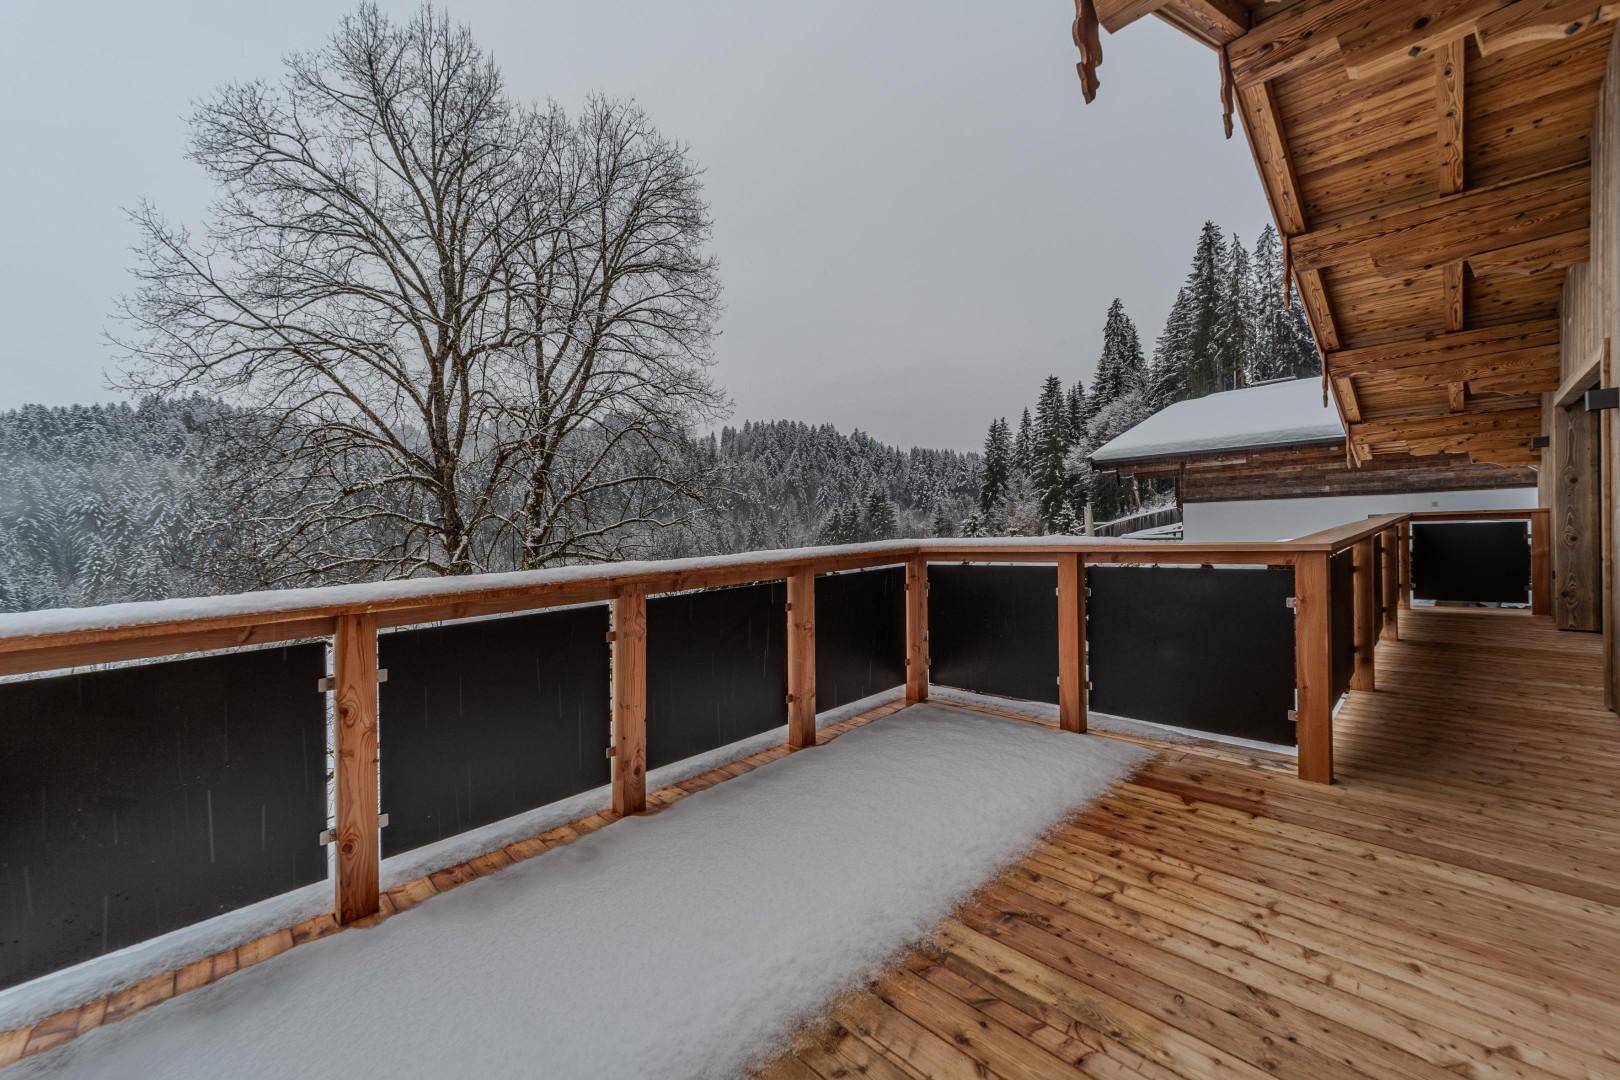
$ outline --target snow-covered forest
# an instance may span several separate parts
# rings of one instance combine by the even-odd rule
[[[978,505],[959,525],[965,535],[1030,535],[1079,532],[1089,508],[1094,522],[1118,518],[1167,496],[1167,492],[1090,468],[1090,453],[1169,403],[1268,381],[1314,375],[1321,371],[1318,353],[1297,294],[1285,296],[1283,257],[1275,230],[1267,224],[1251,250],[1234,234],[1229,239],[1213,221],[1204,223],[1196,244],[1192,264],[1148,360],[1136,327],[1117,297],[1108,309],[1100,353],[1089,390],[1078,376],[1067,388],[1056,374],[1045,379],[1032,408],[1024,408],[1015,429],[1004,416],[991,421],[985,441]]]
[[[218,504],[222,474],[238,478],[240,442],[232,436],[247,417],[201,395],[168,401],[150,397],[136,403],[55,408],[31,405],[0,415],[0,610],[15,611],[202,594],[274,584],[268,562],[258,578],[252,571],[262,557],[250,528],[231,529]],[[975,505],[981,480],[978,454],[888,446],[859,431],[843,434],[830,424],[752,421],[691,442],[691,456],[700,463],[706,487],[682,509],[683,527],[646,531],[647,554],[670,557],[930,533],[937,519],[957,521]]]
[[[884,445],[863,432],[794,421],[749,422],[707,436],[729,407],[711,372],[721,288],[700,164],[634,101],[592,95],[577,108],[515,99],[470,29],[427,7],[401,22],[364,3],[314,52],[287,54],[279,79],[231,83],[195,101],[188,157],[208,175],[217,197],[201,222],[175,222],[144,202],[129,213],[137,236],[132,289],[115,310],[116,384],[132,394],[128,403],[0,412],[0,610],[21,610],[269,588],[916,536],[1076,531],[1087,515],[1104,521],[1154,495],[1089,469],[1089,451],[1169,401],[1314,370],[1317,357],[1298,303],[1284,300],[1281,249],[1269,227],[1251,249],[1207,223],[1150,362],[1122,302],[1112,303],[1091,384],[1049,376],[1015,428],[995,420],[980,454]]]
[[[1096,521],[1110,520],[1163,495],[1089,468],[1088,453],[1166,403],[1218,390],[1316,372],[1316,352],[1297,302],[1284,304],[1276,236],[1268,227],[1251,251],[1210,223],[1199,237],[1191,270],[1149,359],[1137,329],[1119,299],[1111,304],[1091,384],[1049,376],[1015,426],[1000,418],[991,423],[983,454],[886,445],[865,433],[797,421],[749,421],[704,437],[690,427],[671,441],[687,466],[681,491],[665,497],[661,521],[621,530],[622,551],[655,558],[911,536],[1021,534],[1080,531],[1088,505]],[[56,408],[26,406],[0,416],[0,610],[31,610],[367,577],[352,567],[319,573],[277,559],[261,522],[277,510],[264,492],[287,490],[282,464],[254,458],[259,419],[250,411],[197,393],[118,404]],[[496,504],[521,502],[521,481],[514,476]],[[522,563],[515,552],[490,564],[499,570]]]

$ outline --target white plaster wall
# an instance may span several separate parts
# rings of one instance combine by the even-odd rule
[[[1200,541],[1288,540],[1374,514],[1422,510],[1525,509],[1538,506],[1537,490],[1532,487],[1521,488],[1430,493],[1258,500],[1185,504],[1184,511],[1184,539]]]

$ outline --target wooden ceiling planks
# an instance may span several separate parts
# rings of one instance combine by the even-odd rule
[[[1559,295],[1565,270],[1588,257],[1591,129],[1614,19],[1620,18],[1620,3],[1559,0],[1300,0],[1282,6],[1247,0],[1248,30],[1187,25],[1186,0],[1108,0],[1107,5],[1151,13],[1225,49],[1244,125],[1350,436],[1351,455],[1357,462],[1389,454],[1450,454],[1476,461],[1518,465],[1535,461],[1529,441],[1541,431],[1540,394],[1557,389]]]

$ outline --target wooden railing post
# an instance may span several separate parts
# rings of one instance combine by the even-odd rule
[[[1398,562],[1398,529],[1389,529],[1379,534],[1379,557],[1381,561],[1381,575],[1382,593],[1381,602],[1384,632],[1392,640],[1399,640],[1399,618],[1398,609],[1400,590]]]
[[[817,741],[816,708],[815,573],[810,570],[796,570],[787,579],[787,612],[788,746],[795,750],[816,746]]]
[[[1399,525],[1397,530],[1399,586],[1399,609],[1411,610],[1413,594],[1411,556],[1411,524],[1407,522]]]
[[[1355,660],[1351,681],[1353,690],[1375,690],[1375,655],[1377,631],[1375,583],[1373,577],[1374,546],[1372,537],[1354,543],[1353,549],[1353,583]]]
[[[1550,616],[1552,612],[1552,578],[1550,522],[1550,511],[1544,507],[1529,513],[1531,553],[1531,601],[1533,614]]]
[[[611,781],[613,811],[621,815],[639,814],[646,810],[646,593],[640,589],[629,588],[620,591],[612,601],[612,756]]]
[[[927,559],[921,555],[907,559],[905,573],[906,595],[906,702],[919,703],[927,700],[929,684],[928,605],[928,586]]]
[[[378,912],[380,871],[377,707],[378,677],[376,618],[370,615],[345,615],[337,618],[333,642],[334,763],[335,918],[345,926]]]
[[[1060,726],[1063,731],[1084,732],[1087,727],[1087,711],[1084,559],[1080,554],[1066,554],[1059,557],[1057,598],[1058,612],[1058,651]]]
[[[1327,552],[1300,553],[1295,560],[1295,621],[1297,704],[1298,775],[1304,780],[1331,784],[1333,778],[1331,660],[1331,587]]]

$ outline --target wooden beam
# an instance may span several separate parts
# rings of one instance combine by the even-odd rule
[[[1295,237],[1291,243],[1292,259],[1297,270],[1356,265],[1392,274],[1424,269],[1579,229],[1587,222],[1590,210],[1591,166],[1583,163],[1530,177],[1440,197],[1395,210],[1380,210]]]
[[[1565,39],[1599,24],[1620,19],[1620,3],[1591,0],[1518,0],[1479,18],[1475,30],[1481,53],[1488,56],[1512,47]]]
[[[1333,777],[1331,666],[1331,604],[1328,553],[1298,556],[1295,563],[1295,636],[1297,702],[1296,713],[1299,777],[1304,780],[1331,784]]]
[[[1399,577],[1399,605],[1401,609],[1409,610],[1412,605],[1411,542],[1410,524],[1402,522],[1397,528],[1397,557]]]
[[[1440,158],[1439,189],[1442,195],[1456,194],[1464,190],[1466,177],[1465,164],[1465,131],[1466,39],[1459,39],[1448,44],[1436,54],[1436,95],[1439,118],[1438,137]],[[1466,265],[1462,262],[1451,262],[1442,267],[1444,322],[1447,331],[1461,331],[1466,323]]]
[[[905,572],[906,604],[906,699],[908,703],[919,703],[927,700],[929,691],[928,598],[928,575],[926,558],[915,556],[907,560]]]
[[[1550,511],[1544,508],[1531,519],[1531,614],[1545,616],[1552,614],[1552,592]]]
[[[1447,44],[1436,56],[1437,81],[1436,88],[1439,123],[1438,135],[1440,150],[1440,190],[1442,194],[1457,194],[1465,189],[1465,132],[1466,40],[1460,39]]]
[[[1340,57],[1350,79],[1360,79],[1379,75],[1424,56],[1439,52],[1473,32],[1480,17],[1503,5],[1504,0],[1404,0],[1399,3],[1369,3],[1363,17],[1340,26],[1337,35]]]
[[[1362,420],[1362,415],[1353,382],[1350,377],[1336,375],[1333,379],[1335,394],[1347,420],[1353,422],[1358,422]]]
[[[1470,272],[1477,277],[1504,275],[1527,277],[1563,271],[1587,259],[1590,248],[1590,229],[1585,223],[1569,231],[1470,256],[1466,262]]]
[[[1559,386],[1553,398],[1553,405],[1558,408],[1567,408],[1576,404],[1586,391],[1600,385],[1610,347],[1610,338],[1605,337],[1597,350],[1577,367]]]
[[[349,925],[379,911],[380,852],[379,845],[377,698],[378,674],[376,621],[372,615],[346,615],[337,620],[333,642],[334,732],[334,767],[335,917],[340,925]]]
[[[1336,27],[1369,6],[1368,0],[1304,0],[1259,23],[1228,47],[1234,79],[1240,87],[1256,84],[1318,64],[1337,56],[1340,50]]]
[[[1544,362],[1549,355],[1556,368],[1560,336],[1559,321],[1554,318],[1528,321],[1466,331],[1435,334],[1334,352],[1331,357],[1334,373],[1339,374],[1360,374],[1429,365],[1445,361],[1463,360],[1471,363],[1506,354],[1530,352]]]
[[[1250,19],[1247,9],[1237,0],[1170,0],[1155,11],[1157,17],[1211,47],[1218,49],[1237,39],[1249,29]]]
[[[1060,726],[1063,731],[1085,732],[1087,725],[1086,649],[1085,620],[1085,573],[1083,557],[1078,555],[1062,555],[1058,562],[1058,667]]]
[[[1399,528],[1387,530],[1379,534],[1378,556],[1381,560],[1380,577],[1382,588],[1381,608],[1383,621],[1382,632],[1392,640],[1399,640],[1399,605],[1400,587],[1398,557]]]
[[[1445,311],[1445,326],[1447,331],[1454,332],[1464,329],[1466,317],[1466,263],[1462,261],[1446,263],[1442,268],[1442,294]]]
[[[1472,460],[1533,461],[1534,457],[1529,450],[1529,441],[1540,433],[1540,407],[1538,402],[1533,406],[1362,422],[1352,426],[1351,437],[1378,453],[1403,453],[1417,455],[1440,453],[1467,453]]]
[[[613,811],[621,815],[639,814],[646,810],[646,723],[647,719],[646,592],[630,587],[620,592],[612,601],[612,755],[611,784]]]
[[[1111,33],[1115,33],[1134,22],[1154,13],[1171,1],[1169,0],[1094,0],[1099,23]]]
[[[1307,226],[1303,197],[1289,152],[1275,93],[1270,82],[1243,89],[1239,95],[1239,102],[1255,161],[1271,200],[1279,231],[1286,237],[1303,233]]]
[[[788,746],[796,750],[815,746],[817,741],[816,710],[815,573],[809,570],[800,570],[789,576],[787,583],[788,723]]]
[[[1302,300],[1318,344],[1324,350],[1331,351],[1339,349],[1342,343],[1322,276],[1319,270],[1296,268],[1294,272]]]
[[[1375,537],[1367,537],[1354,545],[1352,553],[1353,567],[1353,603],[1355,656],[1351,682],[1352,689],[1368,691],[1376,689],[1375,674],[1375,650],[1378,625],[1376,605],[1377,601],[1373,569]]]
[[[1466,382],[1460,380],[1449,384],[1448,389],[1449,403],[1449,410],[1453,413],[1459,413],[1466,410],[1468,396]]]
[[[1550,407],[1546,409],[1550,443],[1542,473],[1550,482],[1544,499],[1552,510],[1549,541],[1552,551],[1553,609],[1560,629],[1591,632],[1601,630],[1602,497],[1601,416],[1579,408]]]

